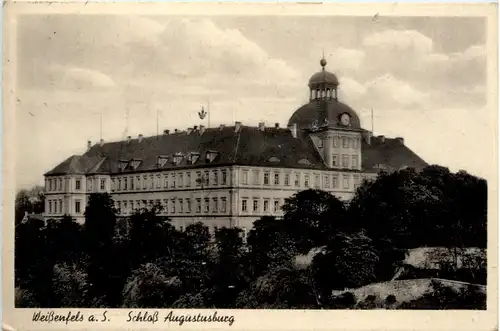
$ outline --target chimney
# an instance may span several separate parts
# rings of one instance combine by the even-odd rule
[[[297,138],[297,124],[295,123],[288,125],[288,129],[290,130],[293,137],[296,138]]]
[[[88,150],[91,149],[92,145],[91,141],[89,141],[91,140],[87,141],[87,148]]]
[[[100,146],[102,147],[104,144],[104,140],[102,139],[100,139]]]
[[[179,131],[178,129],[174,129],[174,133],[176,134],[180,132]]]
[[[377,137],[380,141],[382,143],[386,142],[385,141],[385,136],[381,135],[377,136]]]
[[[193,131],[193,129],[191,128],[187,128],[187,133],[188,135],[192,133]]]
[[[402,137],[396,137],[396,139],[400,144],[404,145],[404,138]]]
[[[201,136],[203,134],[205,130],[205,126],[204,125],[200,125],[199,132]]]
[[[164,135],[169,135],[170,131],[171,130],[165,130],[163,131]]]
[[[239,132],[241,128],[242,123],[240,121],[236,121],[235,124],[235,132]]]
[[[193,131],[197,131],[198,130],[198,126],[195,125],[193,128]]]
[[[279,128],[279,123],[275,123],[275,128]]]
[[[260,122],[258,127],[259,129],[259,131],[264,131],[265,129],[265,124],[264,122]]]
[[[143,136],[144,135],[140,134],[139,133],[138,138],[139,143],[142,142]]]
[[[219,130],[222,131],[225,127],[224,123],[223,125],[222,123],[219,127]]]
[[[127,142],[130,143],[132,138],[133,137],[129,136],[127,138]]]

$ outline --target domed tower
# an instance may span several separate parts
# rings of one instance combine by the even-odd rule
[[[358,115],[352,108],[338,100],[338,94],[339,82],[335,74],[325,70],[327,62],[323,57],[320,62],[321,70],[311,76],[309,82],[310,98],[309,103],[304,105],[294,112],[289,121],[288,125],[307,132],[322,156],[326,165],[331,168],[361,170],[361,142],[363,130]]]

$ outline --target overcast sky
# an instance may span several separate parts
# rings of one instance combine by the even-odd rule
[[[85,153],[87,139],[96,142],[100,139],[100,113],[104,122],[103,139],[107,141],[156,133],[156,112],[160,114],[160,129],[181,129],[201,124],[196,112],[210,100],[211,124],[241,122],[250,126],[264,120],[269,126],[278,121],[284,127],[293,112],[308,100],[307,80],[318,69],[323,49],[328,62],[327,69],[336,73],[340,81],[340,99],[353,107],[360,115],[363,127],[371,130],[370,107],[374,109],[375,135],[404,136],[406,144],[428,162],[449,166],[452,170],[465,169],[482,177],[482,164],[491,156],[496,123],[490,123],[491,113],[486,112],[486,26],[483,18],[337,17],[270,17],[260,16],[238,17],[197,17],[81,15],[31,15],[18,18],[17,128],[17,179],[19,187],[26,187],[43,182],[43,173],[71,155]]]

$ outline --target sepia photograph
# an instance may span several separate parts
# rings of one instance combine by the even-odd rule
[[[251,12],[236,8],[235,14],[207,4],[194,11],[160,9],[140,11],[140,3],[126,11],[99,10],[84,12],[25,5],[17,12],[15,3],[6,13],[8,75],[4,74],[4,92],[11,101],[4,103],[4,146],[3,195],[12,195],[7,205],[12,239],[12,304],[15,309],[36,309],[27,322],[88,320],[77,309],[125,309],[124,322],[149,322],[166,308],[165,321],[180,324],[191,322],[216,322],[227,327],[236,322],[230,311],[400,310],[409,311],[486,311],[497,298],[496,278],[497,222],[497,40],[491,37],[498,7],[478,6],[483,11],[468,15],[463,6],[451,5],[435,14],[385,14],[383,10],[353,10],[342,14],[327,10],[276,9]],[[69,309],[60,314],[45,309]],[[212,310],[200,316],[195,310]]]

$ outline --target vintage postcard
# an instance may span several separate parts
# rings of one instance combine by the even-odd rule
[[[3,221],[3,321],[5,330],[169,329],[322,330],[493,330],[497,328],[498,170],[498,63],[497,6],[493,4],[274,4],[34,3],[10,2],[4,4],[2,173]]]

